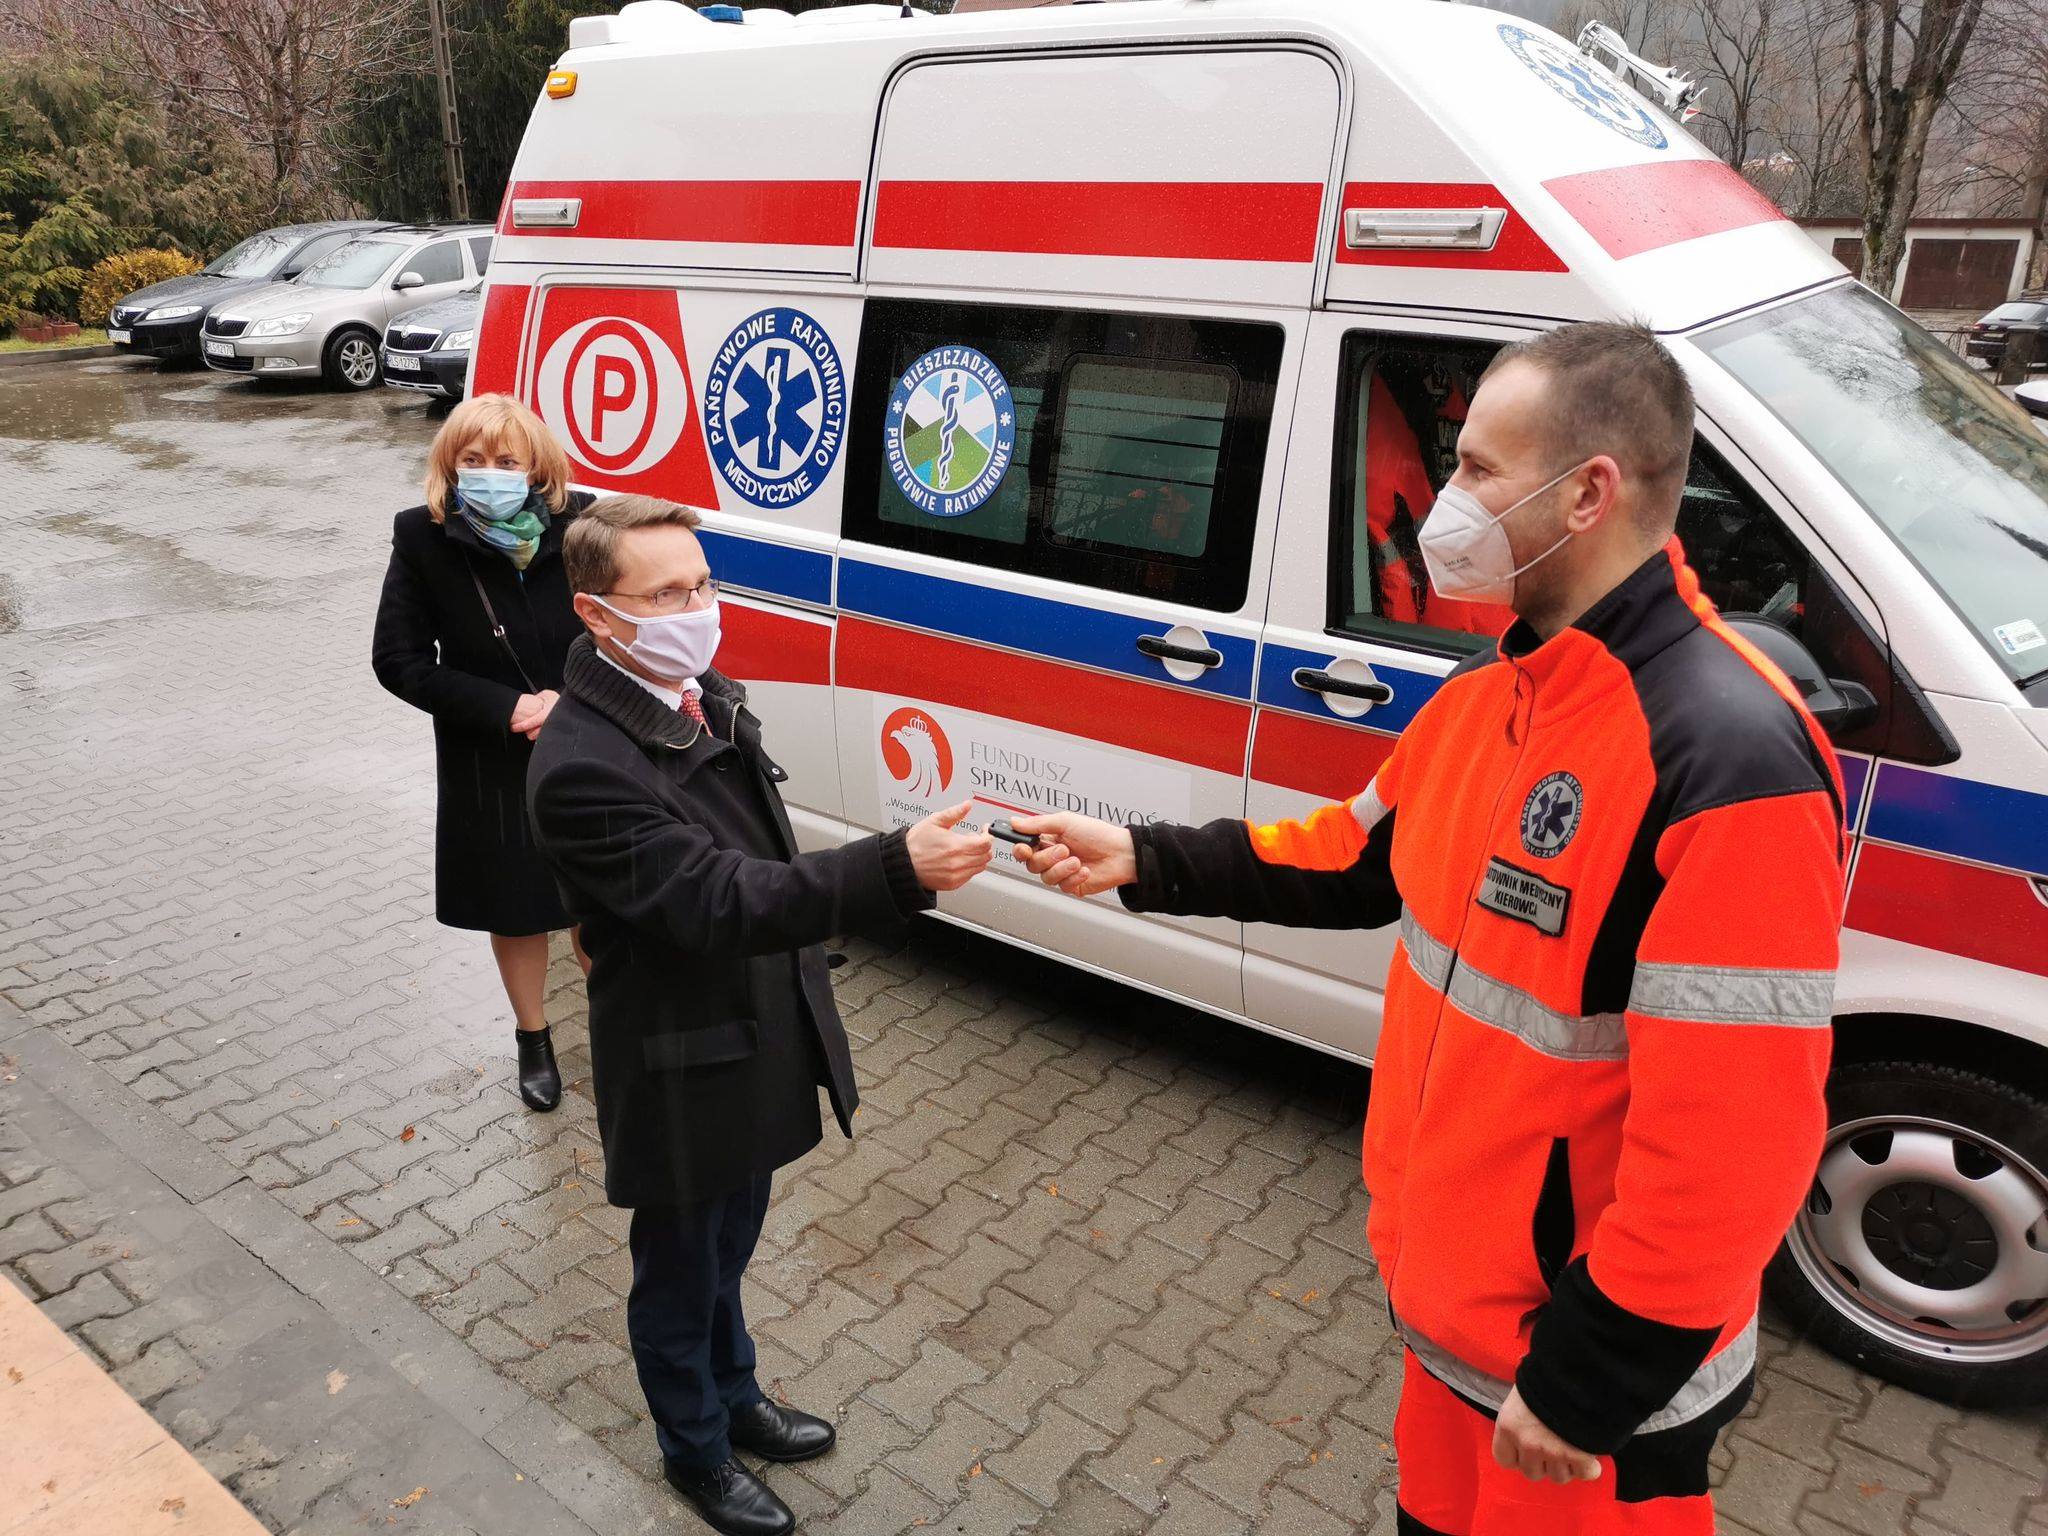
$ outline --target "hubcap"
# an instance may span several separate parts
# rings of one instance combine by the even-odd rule
[[[1961,1127],[1916,1116],[1866,1118],[1833,1127],[1808,1200],[1791,1233],[1791,1250],[1804,1275],[1832,1305],[1866,1331],[1930,1359],[1992,1362],[2027,1357],[2048,1342],[2048,1177],[2013,1150]]]
[[[339,354],[340,368],[348,382],[358,387],[366,386],[374,377],[376,366],[376,357],[368,343],[357,337],[344,342]]]

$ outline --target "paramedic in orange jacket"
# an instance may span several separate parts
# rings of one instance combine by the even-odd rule
[[[1368,1234],[1407,1353],[1396,1431],[1401,1532],[1461,1536],[1711,1536],[1707,1452],[1751,1390],[1760,1274],[1808,1188],[1820,1147],[1845,849],[1839,776],[1831,750],[1780,674],[1718,620],[1673,537],[1692,439],[1692,395],[1672,356],[1645,329],[1592,323],[1556,330],[1503,351],[1473,399],[1454,477],[1423,525],[1423,547],[1439,591],[1511,604],[1518,620],[1493,651],[1460,667],[1416,717],[1370,785],[1296,823],[1121,828],[1065,814],[1015,820],[1040,843],[1018,853],[1046,882],[1081,896],[1120,887],[1129,908],[1327,927],[1401,926],[1365,1125]]]

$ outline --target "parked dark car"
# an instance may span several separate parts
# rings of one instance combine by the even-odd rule
[[[392,323],[385,331],[382,348],[383,382],[390,386],[457,401],[464,397],[470,357],[482,310],[482,286],[479,282],[461,293],[416,310]]]
[[[352,220],[280,226],[249,237],[206,265],[200,272],[154,284],[120,298],[109,312],[109,338],[121,352],[166,360],[196,359],[200,353],[200,329],[207,315],[217,305],[275,281],[291,279],[362,231],[381,227],[381,221]]]
[[[1971,327],[1967,340],[1967,353],[1970,358],[1984,360],[1995,368],[2003,361],[2008,336],[2016,332],[2033,332],[2036,337],[2033,368],[2048,368],[2048,319],[2048,291],[2027,293],[2019,299],[2002,305],[1985,315]]]
[[[2031,415],[2048,424],[2048,378],[2020,385],[2014,392],[2014,399]]]

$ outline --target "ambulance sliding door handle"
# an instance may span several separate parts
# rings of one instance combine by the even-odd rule
[[[1135,642],[1139,651],[1147,656],[1164,661],[1178,662],[1210,669],[1220,667],[1224,661],[1221,653],[1214,648],[1179,644],[1159,636],[1141,634]]]
[[[1292,675],[1293,682],[1301,689],[1324,695],[1332,694],[1380,705],[1391,702],[1394,696],[1392,688],[1378,681],[1355,681],[1339,678],[1322,669],[1297,668]]]

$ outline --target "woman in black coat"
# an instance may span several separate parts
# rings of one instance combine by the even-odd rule
[[[560,1077],[543,1011],[550,932],[571,926],[552,876],[534,846],[525,809],[525,777],[533,743],[556,700],[568,645],[583,629],[572,608],[559,552],[565,525],[591,498],[569,492],[567,456],[538,417],[507,395],[483,395],[452,411],[431,448],[424,504],[399,513],[375,627],[372,662],[380,682],[393,694],[433,716],[437,753],[436,916],[443,925],[487,932],[516,1022],[520,1092],[531,1108],[551,1111],[560,1101]]]

